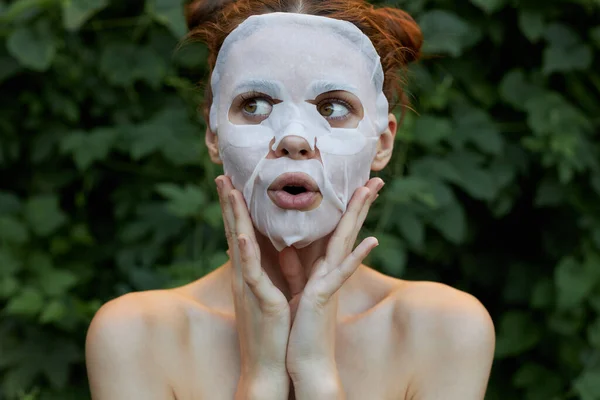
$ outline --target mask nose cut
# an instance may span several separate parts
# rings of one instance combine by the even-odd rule
[[[288,135],[282,139],[277,147],[274,151],[276,157],[288,157],[295,160],[307,160],[313,158],[316,152],[312,149],[307,140],[302,137],[294,135]]]

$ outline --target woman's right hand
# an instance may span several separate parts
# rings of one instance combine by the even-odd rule
[[[241,374],[235,400],[252,398],[269,399],[288,399],[289,391],[289,378],[286,368],[286,354],[291,322],[290,309],[286,297],[272,282],[261,266],[260,250],[255,237],[254,228],[244,199],[240,191],[235,190],[229,178],[221,175],[216,180],[220,200],[232,267],[232,287],[241,358]]]

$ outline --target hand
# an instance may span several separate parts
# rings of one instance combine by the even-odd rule
[[[232,288],[241,355],[241,374],[235,399],[244,399],[250,397],[280,399],[287,399],[289,392],[289,378],[286,370],[285,359],[291,319],[289,306],[286,297],[271,281],[261,266],[260,250],[255,237],[253,225],[249,215],[245,201],[241,193],[234,189],[229,177],[221,176],[216,179],[223,216],[233,273]]]
[[[356,190],[345,213],[329,241],[325,256],[316,261],[307,283],[297,252],[292,248],[285,249],[280,255],[280,263],[293,296],[290,302],[293,322],[288,344],[286,364],[297,394],[303,384],[317,381],[339,384],[335,359],[335,338],[337,318],[337,298],[336,293],[347,279],[355,272],[372,249],[378,245],[377,239],[370,237],[364,240],[352,251],[356,239],[373,201],[378,197],[378,193],[384,184],[380,178],[370,179],[366,186]]]

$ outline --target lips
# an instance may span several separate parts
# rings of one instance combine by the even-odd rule
[[[309,211],[318,207],[322,200],[322,195],[316,183],[311,177],[304,173],[286,173],[279,176],[271,185],[268,189],[268,194],[271,200],[279,207],[283,209],[305,211]]]

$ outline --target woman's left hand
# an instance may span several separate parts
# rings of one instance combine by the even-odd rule
[[[346,211],[328,243],[325,256],[318,259],[313,266],[311,274],[307,282],[304,273],[305,269],[301,263],[297,253],[293,248],[286,248],[280,254],[280,263],[292,294],[290,304],[292,315],[292,327],[288,343],[286,365],[296,391],[296,398],[312,398],[336,391],[339,396],[341,389],[335,358],[335,341],[338,303],[336,293],[347,279],[354,273],[373,248],[379,244],[374,237],[366,238],[352,251],[355,242],[372,203],[378,197],[378,193],[385,183],[380,178],[373,178],[363,187],[356,190]]]

